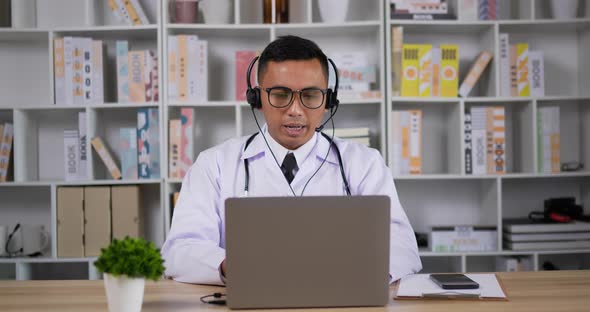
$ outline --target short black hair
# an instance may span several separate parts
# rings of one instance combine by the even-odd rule
[[[271,61],[278,62],[293,60],[307,60],[318,59],[323,69],[324,74],[327,81],[329,76],[327,56],[324,53],[315,42],[307,39],[292,35],[279,36],[280,37],[268,44],[261,54],[258,63],[258,77],[260,78],[266,69],[267,67],[267,63]]]

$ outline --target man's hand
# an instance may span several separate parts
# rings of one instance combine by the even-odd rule
[[[226,274],[225,273],[226,271],[225,258],[221,264],[221,273],[225,278]]]

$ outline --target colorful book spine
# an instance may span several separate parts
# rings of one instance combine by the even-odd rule
[[[145,91],[145,66],[146,60],[145,51],[130,51],[128,55],[129,59],[129,98],[131,102],[137,103],[146,102]]]
[[[128,41],[124,40],[117,40],[116,43],[116,56],[117,78],[117,99],[119,103],[124,103],[130,101],[129,92],[129,69],[128,46]]]
[[[517,45],[515,44],[511,44],[510,47],[510,53],[509,57],[510,63],[510,79],[511,83],[510,88],[510,94],[513,98],[518,96],[518,60]]]
[[[105,145],[100,137],[95,137],[90,141],[94,149],[100,157],[110,174],[112,178],[116,180],[121,179],[121,172],[116,164],[113,159],[110,153],[107,149]]]
[[[403,39],[403,26],[396,26],[391,28],[391,35],[392,61],[392,96],[396,97],[401,95],[402,68]]]
[[[168,39],[168,101],[176,101],[178,96],[178,40],[177,36],[169,36]]]
[[[74,37],[72,43],[73,41],[73,97],[75,105],[84,105],[84,68],[83,45],[83,39],[79,37]]]
[[[181,178],[180,171],[180,155],[181,133],[181,119],[171,119],[169,122],[169,177],[174,179]]]
[[[494,122],[493,117],[493,107],[485,107],[486,113],[486,162],[487,166],[486,171],[489,175],[494,173],[494,135],[493,126]]]
[[[92,87],[93,103],[96,104],[100,104],[104,103],[104,57],[103,40],[93,40],[92,43],[92,60],[93,68],[92,83],[93,89]]]
[[[64,176],[66,181],[74,181],[79,179],[79,137],[78,130],[64,130],[64,170],[65,168]]]
[[[142,25],[148,25],[149,23],[149,21],[142,6],[141,5],[139,0],[131,0],[131,3],[135,10],[140,21]]]
[[[140,108],[138,111],[138,115],[137,138],[138,142],[137,146],[138,150],[138,175],[139,179],[150,179],[150,163],[149,159],[150,153],[150,149],[148,137],[149,121],[149,113],[147,108]]]
[[[559,107],[539,107],[537,114],[537,141],[538,171],[541,173],[560,173],[560,118]]]
[[[142,22],[135,7],[133,5],[130,0],[122,0],[122,1],[130,19],[131,19],[132,25],[142,25]]]
[[[119,10],[119,8],[116,0],[108,0],[108,5],[116,19],[121,22],[125,22],[125,21]]]
[[[80,180],[89,180],[88,169],[88,158],[87,135],[87,131],[86,112],[78,112],[78,128],[79,150],[79,169],[78,174]]]
[[[499,49],[500,83],[500,92],[501,96],[507,97],[511,97],[511,84],[510,61],[510,54],[509,33],[499,33],[499,40],[500,44]]]
[[[152,75],[152,68],[154,67],[153,52],[147,50],[143,51],[144,55],[143,59],[144,63],[143,67],[144,69],[144,77],[145,89],[144,87],[145,101],[148,102],[153,102],[153,83],[154,83]]]
[[[403,71],[401,90],[401,95],[404,96],[410,97],[419,95],[419,57],[420,45],[403,44],[402,63],[402,73]]]
[[[188,65],[188,37],[190,36],[184,35],[177,36],[178,46],[178,101],[184,102],[188,101],[188,79],[187,75]]]
[[[241,51],[235,51],[235,63],[236,61],[235,70],[235,75],[236,79],[235,84],[235,101],[246,101],[247,81],[247,75],[246,75],[248,67],[251,62],[256,56],[256,51],[247,51],[243,50]],[[256,68],[252,68],[252,73],[256,73]]]
[[[442,97],[457,97],[458,89],[459,58],[459,49],[458,45],[440,45],[441,53],[441,84],[440,91]]]
[[[152,62],[151,71],[150,70],[151,91],[152,101],[156,102],[159,101],[159,87],[160,83],[158,67],[158,61],[157,54],[153,51],[150,50],[150,54]]]
[[[472,133],[472,171],[474,175],[482,175],[487,173],[486,140],[486,107],[471,107]]]
[[[505,109],[501,105],[496,107],[492,107],[493,129],[493,168],[492,173],[498,174],[502,174],[506,173],[506,148],[505,125]]]
[[[74,66],[73,68],[74,60],[74,37],[64,37],[64,66],[65,88],[65,100],[63,104],[70,105],[74,105],[74,88],[73,90],[74,82]]]
[[[94,95],[92,94],[93,86],[93,55],[92,38],[81,38],[82,49],[83,55],[83,77],[84,99],[84,104],[92,104]]]
[[[529,67],[530,71],[529,75],[530,79],[530,90],[531,96],[536,97],[541,97],[545,96],[544,70],[544,55],[542,51],[529,51]]]
[[[409,110],[410,118],[410,150],[409,148],[410,156],[410,174],[422,174],[422,110]]]
[[[419,97],[431,97],[432,83],[432,45],[422,44],[424,45],[420,45],[419,54]]]
[[[462,83],[459,89],[459,95],[462,97],[467,97],[481,76],[483,72],[492,59],[492,55],[487,51],[482,51],[469,71],[469,72],[465,79]]]
[[[499,3],[497,0],[479,0],[478,6],[479,18],[481,20],[496,20],[498,19],[498,15]]]
[[[194,110],[191,108],[181,108],[181,131],[180,154],[179,172],[181,179],[187,173],[193,162],[194,148],[194,133],[193,135],[194,127]]]
[[[471,113],[467,110],[464,116],[465,119],[464,124],[464,143],[465,145],[464,152],[465,174],[473,174],[472,155],[472,128]]]
[[[138,179],[138,173],[137,150],[137,132],[136,128],[120,128],[120,136],[119,155],[121,163],[122,177],[124,179]]]
[[[434,97],[439,97],[441,94],[440,89],[441,67],[441,49],[437,47],[432,49],[432,78],[431,83],[432,87],[431,94]]]
[[[153,179],[160,179],[160,155],[159,118],[159,108],[148,108],[148,115],[149,119],[148,124],[148,138],[150,149],[149,157],[150,163],[150,177]]]
[[[133,21],[126,7],[124,1],[126,0],[115,0],[117,4],[117,7],[119,11],[119,13],[122,17],[126,24],[131,25],[133,25]]]
[[[55,104],[66,104],[66,86],[65,73],[64,50],[64,38],[55,38],[54,41],[54,81],[55,85],[54,89],[55,91]]]
[[[391,145],[392,175],[400,175],[402,172],[401,164],[402,166],[402,140],[401,111],[391,111],[391,125],[390,129],[391,133]]]
[[[9,162],[10,164],[10,157],[12,146],[13,139],[14,135],[14,129],[12,123],[5,123],[3,127],[0,124],[0,182],[5,182],[7,181]]]
[[[520,43],[516,45],[517,47],[517,70],[518,96],[525,97],[530,96],[529,66],[529,45],[525,43]]]

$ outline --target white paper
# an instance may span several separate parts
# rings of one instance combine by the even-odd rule
[[[470,294],[475,294],[481,297],[492,298],[507,298],[501,287],[495,275],[496,274],[464,274],[479,284],[479,289],[455,289],[451,290],[443,289],[431,280],[429,276],[431,274],[415,274],[404,277],[400,280],[400,284],[397,292],[397,296],[402,297],[421,297],[430,294],[449,294],[453,295]]]

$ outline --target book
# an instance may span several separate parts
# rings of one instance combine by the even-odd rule
[[[525,97],[531,96],[530,95],[529,66],[529,45],[525,43],[516,43],[517,61],[517,86],[518,96]]]
[[[93,89],[93,77],[94,73],[93,64],[93,46],[91,38],[80,38],[82,47],[83,63],[83,102],[85,105],[92,104],[94,96],[92,93]]]
[[[498,239],[496,226],[482,226],[461,225],[457,226],[433,226],[430,235],[430,247],[432,252],[454,252],[477,251],[496,251],[498,248]]]
[[[117,72],[116,76],[117,80],[117,101],[120,103],[130,102],[129,93],[129,72],[128,41],[124,40],[116,40],[116,64]]]
[[[416,14],[396,13],[392,12],[390,15],[391,19],[404,20],[455,20],[456,16],[455,15],[450,13],[428,14],[420,13]]]
[[[195,98],[196,101],[205,102],[208,100],[208,42],[204,40],[199,40],[197,43],[197,58],[192,61],[197,63],[196,82],[197,82]]]
[[[139,108],[137,116],[137,134],[138,170],[138,175],[139,179],[154,179],[160,177],[159,138],[159,114],[157,108]]]
[[[532,221],[527,218],[515,218],[511,219],[503,219],[503,231],[506,233],[552,233],[575,232],[586,232],[590,231],[590,222],[574,221],[567,223],[545,223]]]
[[[54,41],[54,84],[55,104],[62,105],[67,104],[66,95],[66,83],[65,72],[64,49],[64,38],[55,38]]]
[[[105,165],[110,174],[113,179],[117,180],[121,179],[121,172],[119,168],[113,159],[110,153],[107,149],[101,138],[97,136],[92,139],[91,143],[94,149],[101,159]]]
[[[419,59],[420,45],[410,44],[404,44],[402,48],[402,71],[401,92],[401,96],[405,96],[410,97],[419,95],[419,66],[420,64]]]
[[[145,65],[145,98],[147,102],[154,102],[158,101],[159,94],[158,87],[159,82],[158,79],[158,64],[157,55],[151,50],[149,50],[144,52],[148,54],[146,55],[145,60],[146,64]]]
[[[337,137],[341,138],[358,137],[366,137],[370,135],[370,131],[369,127],[357,127],[353,128],[334,128],[334,136]],[[323,132],[331,137],[332,133],[332,129],[324,129]]]
[[[4,125],[0,125],[0,172],[0,182],[7,182],[10,161],[10,157],[11,153],[14,134],[14,126],[10,123],[4,123]]]
[[[103,40],[92,40],[92,67],[93,71],[92,80],[92,103],[96,104],[100,104],[104,103],[104,57]]]
[[[486,139],[486,120],[487,112],[486,107],[471,107],[470,111],[471,115],[471,133],[472,147],[471,151],[472,155],[471,157],[472,161],[472,174],[477,175],[487,174]]]
[[[120,142],[118,151],[121,164],[122,178],[125,179],[132,179],[130,180],[138,179],[137,136],[137,132],[136,128],[119,128],[120,136]]]
[[[183,178],[193,164],[194,146],[194,110],[191,108],[181,108],[181,126],[180,147],[179,178]]]
[[[478,7],[479,19],[482,20],[497,20],[499,15],[499,1],[495,0],[479,0]]]
[[[366,52],[358,51],[350,51],[348,52],[344,52],[334,53],[332,56],[333,61],[338,64],[339,86],[338,94],[340,99],[347,99],[356,97],[359,93],[371,91],[371,85],[376,82],[375,66],[370,64]],[[329,85],[333,85],[332,76],[330,79]]]
[[[404,14],[443,14],[448,13],[448,7],[447,0],[430,0],[426,1],[420,0],[416,1],[400,0],[391,0],[390,3],[392,12]]]
[[[246,101],[247,81],[247,71],[250,63],[256,56],[256,51],[244,50],[240,50],[235,52],[235,101]],[[256,76],[257,68],[255,65],[252,69],[252,76]]]
[[[392,66],[392,96],[396,97],[401,95],[402,68],[403,27],[401,26],[394,26],[391,30],[391,45],[392,54],[391,58]]]
[[[178,74],[177,73],[178,81],[178,85],[177,89],[178,95],[178,101],[182,101],[185,102],[189,100],[188,93],[188,79],[187,75],[188,65],[188,41],[190,36],[186,35],[177,35],[178,51],[178,68],[177,66]]]
[[[140,5],[138,0],[123,0],[123,2],[131,20],[133,25],[144,25],[148,24],[147,18],[145,14],[145,13]]]
[[[169,36],[167,46],[168,44],[168,99],[171,101],[176,101],[178,96],[178,40],[177,36]]]
[[[64,177],[66,181],[75,181],[79,179],[79,156],[80,152],[79,143],[79,137],[78,130],[64,130],[64,167],[65,171],[64,173]]]
[[[558,106],[550,106],[548,107],[539,107],[537,113],[537,146],[538,172],[543,173],[558,173],[561,171],[560,164],[561,157],[560,156],[560,110]]]
[[[529,67],[530,71],[529,75],[530,81],[530,90],[531,96],[536,97],[541,97],[545,96],[544,69],[544,55],[542,51],[529,51]]]
[[[458,0],[459,21],[460,20],[470,21],[474,21],[478,20],[479,16],[478,11],[478,0]]]
[[[464,125],[464,141],[465,147],[464,152],[465,174],[473,174],[472,155],[472,130],[471,113],[468,111],[466,111],[464,117],[465,118]]]
[[[85,180],[89,179],[88,171],[87,138],[86,116],[86,112],[78,112],[78,136],[79,144],[78,142],[79,148],[79,167],[78,174],[80,180]]]
[[[504,241],[503,243],[506,248],[512,250],[537,250],[560,249],[571,249],[590,248],[590,240],[571,240],[569,241],[554,241],[532,242],[516,242]]]
[[[579,240],[590,240],[590,231],[588,232],[573,232],[551,233],[525,233],[521,234],[509,233],[503,233],[503,239],[509,241],[513,242],[546,241],[556,241]]]
[[[79,37],[75,37],[72,39],[73,47],[73,71],[72,69],[73,77],[73,103],[76,105],[84,105],[84,65],[84,58],[83,53],[84,47],[83,38]]]
[[[127,25],[134,25],[133,21],[126,7],[124,1],[126,0],[115,0],[116,2],[120,17],[121,15],[123,20]]]
[[[410,174],[422,174],[422,110],[409,110],[410,118],[410,134],[409,132],[410,140],[409,154],[410,162]]]
[[[171,119],[169,122],[169,178],[181,178],[180,171],[180,155],[181,133],[181,119]]]
[[[516,44],[510,44],[509,53],[510,75],[510,94],[513,98],[514,97],[518,96],[518,57],[517,48]]]
[[[418,92],[420,97],[430,97],[432,88],[432,45],[424,44],[420,45],[419,54],[419,88]]]
[[[492,55],[487,51],[482,51],[478,56],[476,60],[470,69],[466,77],[462,83],[459,89],[459,95],[462,97],[467,97],[481,76],[483,72],[492,59]]]
[[[139,51],[129,51],[128,55],[129,69],[129,74],[128,78],[129,82],[129,100],[136,103],[140,102],[146,102],[146,76],[150,76],[146,72],[147,59],[146,50]]]
[[[510,54],[509,33],[499,33],[499,41],[500,45],[499,47],[500,85],[500,95],[506,97],[511,97],[511,81],[510,58]]]
[[[150,152],[149,156],[150,164],[150,177],[153,179],[160,179],[160,146],[159,127],[159,108],[148,108],[148,115],[149,119],[148,126],[148,139],[150,147]]]
[[[459,63],[459,45],[440,45],[441,53],[441,68],[440,91],[442,97],[457,97],[458,87]]]
[[[506,153],[505,120],[505,108],[501,106],[497,106],[495,107],[491,107],[492,123],[493,138],[492,157],[492,169],[487,173],[497,174],[501,174],[506,173]]]
[[[431,91],[431,96],[435,97],[439,97],[441,95],[440,90],[441,67],[441,49],[435,46],[432,50],[432,68]]]
[[[62,104],[69,105],[74,105],[74,66],[73,68],[74,60],[74,38],[65,36],[64,38],[64,66],[65,88],[65,98]]]
[[[56,210],[56,228],[57,258],[63,258],[84,257],[84,203],[84,187],[57,187]]]

